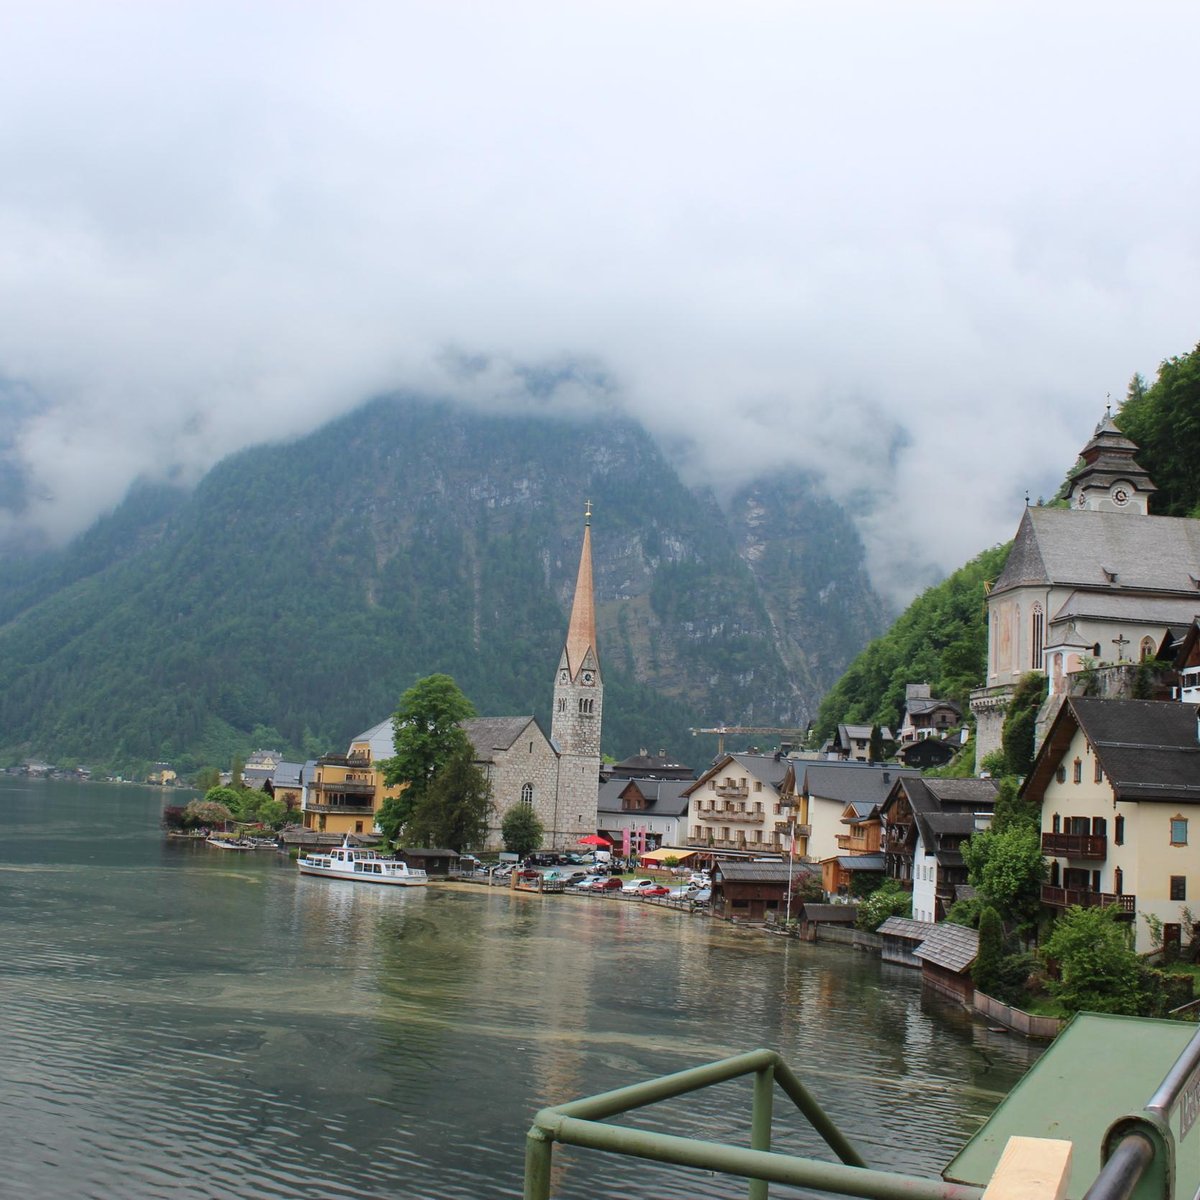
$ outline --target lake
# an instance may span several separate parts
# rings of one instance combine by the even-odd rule
[[[810,946],[647,905],[591,898],[520,895],[461,884],[399,890],[302,877],[282,854],[232,853],[165,841],[157,825],[163,794],[147,788],[0,779],[0,989],[5,1043],[0,1065],[0,1150],[5,1196],[139,1198],[509,1197],[521,1195],[525,1133],[536,1109],[761,1046],[779,1050],[872,1165],[934,1176],[1034,1060],[1037,1050],[1015,1037],[992,1034],[954,1007],[922,997],[917,973],[841,947]],[[744,1182],[560,1148],[555,1193],[564,1200],[745,1196]],[[747,1144],[750,1085],[732,1084],[629,1117],[638,1126]],[[776,1105],[776,1147],[800,1153],[819,1145],[781,1095]]]

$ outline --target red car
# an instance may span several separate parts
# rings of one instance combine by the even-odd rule
[[[618,877],[611,877],[592,884],[591,890],[600,892],[621,890],[622,885],[622,880]]]
[[[653,897],[660,897],[670,895],[670,889],[658,883],[657,885],[647,888],[640,889],[639,895]]]

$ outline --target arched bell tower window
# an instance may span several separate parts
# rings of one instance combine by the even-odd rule
[[[1156,649],[1154,641],[1150,636],[1146,636],[1141,640],[1140,647],[1140,660],[1144,661],[1153,658],[1155,655]]]
[[[526,782],[521,789],[521,803],[526,806],[532,806],[534,791],[532,782]]]

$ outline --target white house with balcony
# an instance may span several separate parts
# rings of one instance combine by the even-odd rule
[[[793,766],[783,754],[726,754],[681,792],[688,800],[688,847],[743,852],[786,853],[791,846],[787,829],[793,812],[781,803],[785,783]]]

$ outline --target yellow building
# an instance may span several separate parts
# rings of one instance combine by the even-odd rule
[[[338,834],[371,834],[375,826],[375,814],[385,800],[398,796],[407,784],[389,786],[384,783],[381,763],[393,754],[391,718],[353,738],[346,756],[328,755],[306,763],[302,772],[301,803],[304,828],[318,832]]]
[[[1176,702],[1068,697],[1054,720],[1022,791],[1041,805],[1042,851],[1050,860],[1049,879],[1042,891],[1043,904],[1060,910],[1072,905],[1115,905],[1133,922],[1138,952],[1151,950],[1154,939],[1146,914],[1162,922],[1165,943],[1190,942],[1189,908],[1200,910],[1200,748],[1196,707]]]

